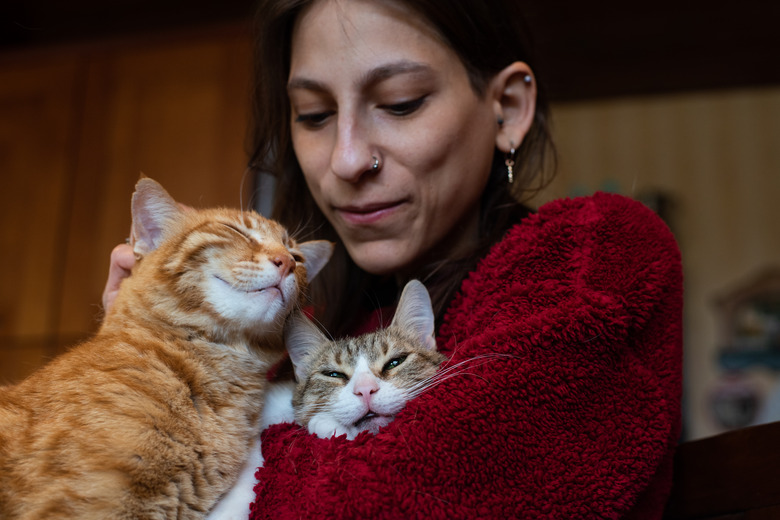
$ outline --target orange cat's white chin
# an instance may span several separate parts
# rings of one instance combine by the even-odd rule
[[[250,285],[241,285],[233,284],[214,274],[214,278],[227,286],[234,291],[241,293],[260,293],[266,291],[275,291],[285,300],[285,296],[280,287],[281,282],[277,284],[270,285],[258,283]]]
[[[293,302],[297,296],[297,286],[294,280],[287,278],[276,284],[268,286],[257,284],[248,286],[238,287],[215,275],[207,293],[207,300],[220,315],[241,327],[249,329],[265,324],[277,322],[281,318],[287,315]]]

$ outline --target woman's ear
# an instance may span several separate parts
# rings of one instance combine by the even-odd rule
[[[493,96],[494,108],[498,126],[496,141],[497,148],[504,152],[509,152],[512,148],[517,149],[532,125],[535,113],[537,91],[535,78],[531,69],[526,63],[518,61],[511,64],[498,73],[490,82],[490,91]]]

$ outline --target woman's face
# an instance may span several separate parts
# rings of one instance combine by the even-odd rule
[[[467,246],[476,239],[480,197],[488,178],[496,141],[497,124],[495,106],[489,95],[477,96],[457,55],[416,15],[391,2],[359,0],[318,0],[303,12],[294,28],[288,89],[291,104],[293,145],[313,198],[338,233],[355,263],[369,273],[382,275],[409,272],[434,258],[442,258]],[[379,160],[379,167],[373,170],[374,156]]]

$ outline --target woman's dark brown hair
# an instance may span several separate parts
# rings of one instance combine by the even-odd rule
[[[286,87],[289,70],[293,26],[300,12],[316,0],[260,0],[256,16],[254,112],[250,165],[253,171],[271,174],[277,179],[272,217],[283,223],[299,238],[326,238],[338,243],[333,259],[312,284],[311,292],[319,320],[333,335],[339,335],[350,327],[350,319],[379,283],[377,279],[358,268],[348,256],[335,231],[321,212],[310,195],[293,150],[290,134],[290,107]],[[534,121],[517,152],[514,184],[507,183],[503,152],[496,150],[489,180],[481,201],[480,242],[466,257],[440,259],[417,274],[426,284],[431,294],[438,323],[464,277],[495,242],[499,241],[509,227],[528,213],[521,202],[546,182],[545,174],[554,172],[554,151],[550,137],[547,100],[537,79],[537,101]],[[402,4],[428,22],[459,57],[466,69],[473,89],[479,95],[484,95],[487,84],[497,73],[513,62],[523,61],[533,68],[528,35],[517,0],[375,0]]]

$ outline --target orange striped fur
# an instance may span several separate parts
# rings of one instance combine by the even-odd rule
[[[0,517],[11,519],[174,519],[201,519],[234,482],[258,434],[267,370],[283,355],[282,331],[287,316],[300,305],[306,282],[329,260],[332,244],[320,241],[297,244],[280,225],[251,212],[226,209],[183,210],[156,181],[141,179],[133,196],[133,244],[138,260],[131,277],[124,280],[117,299],[94,338],[73,348],[16,386],[0,388]]]

